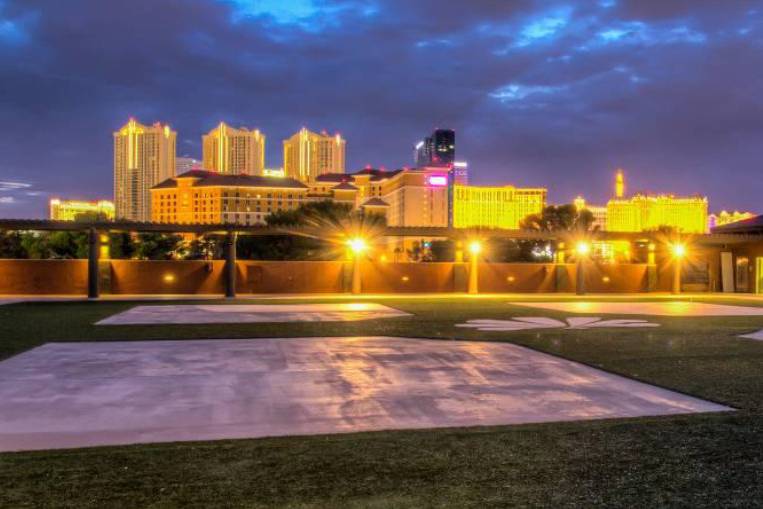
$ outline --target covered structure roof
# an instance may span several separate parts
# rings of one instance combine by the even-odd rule
[[[273,177],[257,176],[241,174],[227,174],[203,170],[191,170],[180,175],[167,179],[153,187],[152,189],[159,189],[174,188],[178,186],[178,180],[183,179],[193,179],[197,181],[192,185],[195,187],[249,187],[282,188],[307,189],[309,187],[293,178],[283,177]]]

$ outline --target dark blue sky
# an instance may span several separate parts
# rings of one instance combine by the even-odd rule
[[[48,196],[91,198],[112,196],[112,132],[133,115],[143,122],[166,121],[179,131],[178,153],[200,157],[200,136],[221,120],[262,129],[268,137],[267,165],[281,166],[281,140],[302,126],[341,132],[348,141],[348,171],[369,164],[391,168],[411,164],[413,144],[435,126],[456,128],[458,158],[470,161],[474,183],[549,187],[551,201],[562,202],[580,193],[596,203],[608,199],[615,167],[625,167],[629,189],[709,195],[712,210],[739,208],[762,212],[763,118],[763,1],[709,0],[596,0],[573,2],[470,0],[106,0],[0,0],[0,217],[45,216]]]

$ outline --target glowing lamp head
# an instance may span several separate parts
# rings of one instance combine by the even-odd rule
[[[365,240],[359,237],[348,239],[347,244],[353,253],[359,254],[366,250],[367,246]]]
[[[471,254],[476,255],[480,253],[482,249],[482,244],[478,241],[471,241],[468,247]]]
[[[686,246],[683,244],[678,243],[680,244],[675,244],[671,247],[674,257],[679,258],[683,258],[686,254]]]
[[[591,249],[590,243],[583,241],[581,241],[576,244],[576,248],[575,249],[577,254],[583,256],[585,256],[589,254]]]

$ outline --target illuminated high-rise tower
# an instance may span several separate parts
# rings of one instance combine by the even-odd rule
[[[324,131],[319,134],[309,131],[305,127],[283,142],[284,154],[284,168],[285,176],[297,179],[304,182],[314,182],[319,175],[330,173],[345,173],[345,151],[346,141],[338,134],[332,136]]]
[[[230,174],[262,175],[265,164],[265,136],[258,130],[250,130],[246,128],[235,129],[222,122],[218,126],[202,137],[203,151],[203,165],[205,169],[221,173]]]
[[[150,126],[143,125],[131,118],[119,131],[113,133],[114,139],[114,197],[116,218],[135,221],[151,221],[151,199],[149,190],[155,185],[175,175],[176,139],[177,133],[166,124],[156,123]]]
[[[440,166],[444,167],[453,165],[455,162],[455,131],[448,129],[436,129],[432,134],[416,144],[414,151],[414,161],[417,167],[434,166]]]
[[[623,171],[622,169],[618,169],[616,173],[615,188],[615,198],[623,198],[625,193],[625,185]]]

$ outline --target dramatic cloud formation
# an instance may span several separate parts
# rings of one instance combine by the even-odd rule
[[[760,212],[757,187],[763,148],[763,0],[605,0],[577,2],[475,0],[444,3],[438,0],[132,0],[128,3],[98,0],[0,0],[0,154],[0,181],[21,182],[65,196],[92,198],[110,196],[112,184],[112,133],[132,114],[143,122],[168,121],[179,131],[178,153],[200,157],[200,136],[221,120],[262,129],[268,137],[267,165],[281,166],[281,141],[302,126],[341,132],[348,140],[348,170],[368,164],[391,167],[410,164],[413,144],[435,126],[456,128],[458,157],[470,160],[475,183],[547,185],[552,201],[567,201],[579,193],[596,202],[608,198],[614,168],[625,167],[630,189],[708,194],[713,208],[748,208]],[[44,216],[47,195],[27,189],[0,189],[2,215]]]

